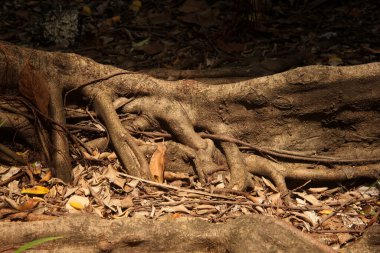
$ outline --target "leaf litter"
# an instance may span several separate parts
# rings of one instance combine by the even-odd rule
[[[270,216],[276,216],[292,224],[300,230],[312,233],[327,244],[337,249],[358,237],[365,229],[378,221],[380,207],[379,194],[379,181],[373,183],[363,182],[325,187],[311,186],[295,187],[291,194],[291,202],[287,204],[285,197],[281,195],[271,181],[263,177],[252,176],[256,186],[247,193],[224,191],[227,179],[221,173],[207,186],[201,187],[196,176],[187,173],[166,171],[163,164],[165,158],[164,143],[156,142],[157,151],[151,159],[150,167],[156,180],[151,182],[126,175],[112,150],[87,152],[81,151],[73,154],[74,158],[83,157],[74,169],[73,185],[67,185],[57,178],[52,178],[51,168],[42,167],[37,169],[32,165],[19,167],[0,165],[0,220],[39,220],[76,213],[91,213],[107,219],[142,216],[153,219],[176,219],[180,217],[197,217],[213,222],[223,222],[241,215],[258,213]],[[163,1],[158,5],[149,1],[89,1],[88,5],[81,1],[70,1],[82,16],[81,31],[73,45],[75,51],[104,63],[109,63],[131,70],[138,70],[159,67],[178,69],[205,69],[223,66],[250,65],[258,59],[277,57],[294,49],[299,50],[302,43],[311,49],[312,57],[307,59],[308,64],[348,65],[380,60],[379,45],[370,40],[379,29],[371,26],[378,7],[366,2],[357,4],[351,3],[326,9],[323,13],[326,18],[321,22],[318,1],[309,1],[316,4],[295,7],[280,3],[273,10],[270,18],[260,17],[260,22],[253,33],[244,32],[249,26],[240,26],[236,31],[227,25],[235,18],[233,13],[221,8],[230,8],[232,1],[217,1],[187,0],[180,4],[170,1]],[[4,1],[0,13],[6,22],[0,24],[0,39],[16,43],[28,42],[35,47],[68,50],[60,45],[43,45],[35,38],[38,27],[22,24],[38,24],[43,11],[39,5],[50,1],[29,1],[27,9],[21,1]],[[43,94],[44,77],[30,70],[32,74],[23,76],[22,84],[38,83],[34,90],[21,90],[45,113],[48,98]],[[92,126],[104,134],[104,127],[95,122],[87,121],[82,126]],[[93,140],[96,134],[83,134],[79,131],[74,133],[84,140]],[[317,24],[318,30],[310,29]],[[344,26],[353,28],[344,31]],[[358,36],[366,39],[357,41]]]

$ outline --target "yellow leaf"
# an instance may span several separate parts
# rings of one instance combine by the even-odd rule
[[[165,160],[166,146],[163,144],[161,143],[157,145],[157,148],[152,157],[150,161],[149,168],[155,182],[157,182],[162,183],[164,178],[164,164]]]
[[[121,22],[121,18],[118,14],[118,16],[113,16],[111,19],[113,23],[113,24],[117,24]]]
[[[91,7],[87,5],[84,5],[82,9],[82,14],[90,16],[92,13]]]
[[[129,8],[133,11],[136,12],[138,12],[140,9],[142,5],[141,1],[139,0],[133,0],[132,3]]]
[[[70,201],[69,204],[74,208],[78,210],[80,210],[84,209],[84,205],[79,202],[75,201]]]
[[[329,209],[325,209],[320,211],[317,213],[325,215],[329,215],[334,211]]]
[[[343,60],[341,58],[336,55],[331,55],[330,54],[329,59],[328,61],[329,65],[334,66],[342,65],[343,64]]]
[[[22,191],[20,192],[23,194],[28,194],[43,195],[48,193],[49,191],[49,189],[45,187],[41,186],[33,186],[35,187],[27,188],[25,189],[24,187]]]

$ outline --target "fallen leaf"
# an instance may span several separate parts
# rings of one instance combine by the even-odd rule
[[[89,205],[89,199],[86,197],[81,196],[77,195],[74,195],[70,197],[65,206],[67,210],[71,213],[77,213],[79,212]]]
[[[49,169],[46,173],[40,180],[39,182],[45,182],[49,181],[52,177],[52,171]]]
[[[38,199],[29,199],[23,202],[23,203],[19,205],[17,209],[22,211],[26,211],[34,209],[38,204],[38,203],[42,201]]]
[[[324,215],[329,215],[334,212],[332,211],[334,210],[328,209],[324,209],[322,210],[321,210],[317,213]]]
[[[41,186],[33,186],[35,187],[27,188],[23,188],[21,192],[23,194],[28,194],[43,195],[49,193],[49,189],[45,187]]]
[[[339,57],[336,55],[330,55],[328,60],[328,64],[331,66],[336,66],[341,65],[343,64],[343,60]]]
[[[276,192],[279,192],[277,188],[273,185],[271,181],[270,181],[264,177],[262,177],[262,179],[265,185],[267,186],[272,190]]]
[[[80,210],[84,209],[85,206],[82,204],[78,202],[74,201],[69,201],[69,204],[74,208],[78,210]]]
[[[142,5],[141,1],[139,0],[133,0],[130,6],[129,5],[130,10],[135,11],[133,12],[138,12],[140,9]]]
[[[13,199],[6,197],[4,197],[3,200],[11,207],[17,210],[18,210],[18,205]]]
[[[149,43],[150,39],[149,37],[141,41],[137,42],[132,42],[132,49],[136,49],[145,45]]]
[[[85,4],[82,8],[82,14],[89,16],[92,15],[92,11],[90,6],[86,5]]]
[[[119,173],[112,165],[113,164],[109,164],[104,175],[107,179],[108,177],[109,182],[112,183],[121,188],[125,185],[127,179],[119,177],[120,174]]]
[[[165,159],[166,147],[164,144],[160,143],[158,145],[157,143],[157,148],[152,157],[150,161],[149,168],[155,182],[157,182],[162,183],[164,178],[164,165]]]
[[[157,40],[158,41],[151,42],[143,45],[139,47],[135,47],[135,50],[142,51],[147,54],[150,55],[154,55],[159,53],[163,51],[164,47],[162,43],[161,42]]]
[[[319,200],[317,199],[312,195],[306,194],[307,193],[298,192],[294,192],[295,195],[297,195],[305,200],[311,204],[316,206],[320,206],[321,204]]]
[[[174,213],[179,212],[190,214],[191,212],[183,205],[177,205],[179,206],[165,207],[160,210],[160,212]]]
[[[42,164],[39,162],[35,162],[31,164],[28,165],[30,166],[28,166],[31,171],[33,175],[40,175],[42,171]]]
[[[9,168],[5,169],[4,170],[5,173],[0,177],[1,181],[4,181],[10,178],[14,175],[15,175],[22,170],[20,169],[22,168],[16,167],[9,167],[11,168],[7,167]]]

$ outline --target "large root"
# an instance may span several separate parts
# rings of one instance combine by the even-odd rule
[[[380,161],[380,114],[379,110],[380,92],[378,85],[380,81],[380,63],[349,67],[334,67],[312,66],[293,70],[279,74],[223,85],[209,85],[191,80],[167,81],[156,79],[147,75],[123,71],[114,67],[100,64],[78,55],[46,52],[1,44],[0,68],[2,75],[0,91],[18,90],[21,73],[25,76],[25,65],[29,63],[52,87],[50,91],[50,120],[53,127],[52,138],[56,152],[51,163],[56,169],[56,174],[68,182],[69,176],[68,150],[65,121],[61,113],[66,102],[78,97],[79,92],[94,105],[95,112],[104,122],[116,151],[126,171],[131,175],[150,178],[147,161],[136,141],[128,131],[132,129],[142,131],[159,128],[168,131],[173,139],[190,148],[189,157],[201,182],[206,183],[208,171],[216,171],[222,166],[228,166],[230,173],[229,187],[238,190],[243,190],[250,184],[248,173],[269,176],[281,191],[287,191],[286,178],[309,180],[340,180],[362,177],[379,178],[380,167],[376,166]],[[141,117],[126,124],[120,121],[113,100],[125,101],[118,111],[123,113],[143,115],[146,120],[142,125]],[[64,102],[60,102],[60,88],[64,93]],[[1,116],[11,113],[2,107]],[[239,147],[252,152],[243,153]],[[38,108],[38,95],[36,101],[32,101]],[[219,159],[223,152],[225,158]],[[29,88],[33,89],[33,82]]]
[[[331,249],[283,222],[277,220],[273,218],[258,215],[242,217],[223,224],[213,224],[197,219],[187,219],[155,221],[144,219],[119,219],[111,221],[88,216],[81,216],[63,217],[58,219],[23,223],[19,224],[13,223],[3,223],[0,230],[3,235],[0,239],[0,250],[11,250],[29,241],[54,236],[63,237],[50,243],[45,243],[35,250],[47,249],[48,251],[71,252],[75,251],[88,252],[276,252],[280,251],[293,252],[333,252]]]

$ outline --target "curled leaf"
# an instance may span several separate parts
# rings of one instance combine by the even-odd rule
[[[152,156],[149,166],[151,174],[152,174],[154,181],[161,183],[163,182],[164,176],[164,164],[165,160],[166,146],[163,144],[161,143],[157,145],[157,149],[156,150]]]
[[[38,203],[42,201],[38,199],[29,199],[27,200],[21,204],[19,205],[17,209],[21,211],[26,211],[34,209],[38,204]]]

